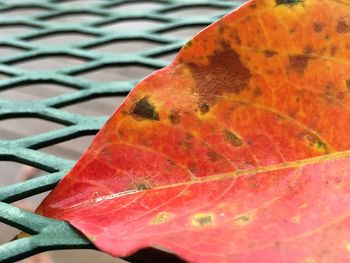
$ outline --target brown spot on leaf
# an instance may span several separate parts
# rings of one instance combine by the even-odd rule
[[[349,91],[350,91],[350,79],[347,79],[346,82],[346,86]]]
[[[180,115],[179,111],[175,110],[171,110],[169,114],[168,113],[168,118],[173,125],[176,124],[180,123],[181,116]]]
[[[209,150],[207,153],[208,158],[213,162],[217,162],[218,160],[222,159],[221,155],[220,155],[216,152],[212,150]]]
[[[147,179],[143,178],[134,178],[136,179],[132,179],[132,181],[129,187],[130,190],[144,191],[145,190],[151,189],[153,187],[149,181]]]
[[[331,48],[331,56],[335,57],[334,56],[336,55],[338,48],[338,47],[333,45]]]
[[[336,95],[336,99],[341,100],[343,100],[345,96],[344,92],[340,92]]]
[[[237,32],[235,31],[233,31],[231,37],[232,35],[233,40],[235,41],[237,45],[241,45],[242,43],[240,38]]]
[[[180,143],[180,147],[184,150],[188,152],[191,151],[192,151],[193,147],[193,137],[190,133],[186,133],[186,136],[185,140],[184,140]]]
[[[336,86],[334,82],[327,82],[325,86],[325,92],[327,95],[331,95],[331,91],[337,88],[336,87]]]
[[[141,183],[137,183],[136,186],[137,190],[146,190],[150,188],[146,183],[142,182]]]
[[[167,161],[170,167],[176,166],[176,164],[173,160],[169,159],[167,159]]]
[[[150,224],[155,225],[162,224],[168,221],[169,221],[169,219],[174,215],[168,212],[159,212],[155,217],[151,219]]]
[[[324,24],[319,22],[314,22],[313,25],[313,29],[316,33],[320,33],[322,32],[324,28]]]
[[[254,94],[253,95],[255,98],[261,96],[263,94],[259,87],[256,87],[255,91],[254,89]]]
[[[302,1],[304,0],[275,0],[277,6],[278,5],[283,5],[281,4],[290,5],[294,5],[300,3],[304,2]]]
[[[228,45],[223,43],[222,46],[223,50],[218,51],[208,58],[209,62],[207,65],[200,65],[192,63],[189,65],[195,84],[193,88],[193,92],[199,95],[199,104],[204,102],[209,103],[215,101],[216,97],[221,95],[224,93],[233,93],[237,94],[248,88],[249,81],[252,75],[247,67],[243,64],[239,55],[235,50],[231,49]]]
[[[232,145],[232,146],[237,147],[241,146],[243,143],[243,142],[236,134],[231,131],[227,130],[224,130],[224,135],[225,141]]]
[[[208,104],[204,102],[202,103],[200,103],[199,108],[200,112],[203,114],[207,113],[208,111],[209,113],[210,108]]]
[[[255,214],[252,212],[248,213],[247,213],[239,215],[234,218],[234,223],[239,226],[245,226],[249,224],[254,220]]]
[[[298,73],[303,74],[307,66],[308,66],[309,60],[313,58],[312,56],[305,54],[301,54],[303,55],[290,55],[289,58],[289,69],[290,69]]]
[[[213,214],[209,213],[198,213],[193,216],[191,221],[193,226],[198,227],[202,227],[200,228],[206,227],[210,227],[215,225],[214,216]]]
[[[343,19],[341,19],[337,21],[336,31],[339,33],[343,34],[344,33],[349,33],[350,31],[350,25]]]
[[[311,147],[317,150],[318,151],[325,153],[329,153],[330,151],[330,150],[326,144],[326,143],[322,141],[319,137],[305,130],[304,137],[308,142],[310,147]]]
[[[186,48],[190,48],[192,46],[192,42],[190,39],[185,45],[184,47]]]
[[[268,50],[264,50],[264,53],[265,57],[269,58],[270,57],[274,56],[278,54],[278,52],[274,50],[266,49]]]
[[[258,8],[257,7],[256,3],[252,3],[252,5],[251,3],[249,7],[254,10],[254,9]]]
[[[223,34],[225,30],[225,27],[224,26],[220,24],[218,28],[218,30],[219,34]]]
[[[305,55],[311,55],[309,54],[313,53],[313,47],[309,45],[307,45],[304,47],[304,51],[303,51]]]
[[[137,102],[136,102],[132,111],[131,114],[136,117],[144,119],[154,120],[159,121],[159,116],[154,105],[150,102],[148,96],[145,96]]]
[[[193,163],[188,164],[187,168],[190,173],[195,174],[197,173],[198,168],[196,163],[192,162]]]
[[[122,140],[125,136],[125,134],[124,129],[123,131],[120,127],[117,132],[117,133]]]

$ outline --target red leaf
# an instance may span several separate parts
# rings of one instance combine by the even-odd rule
[[[286,1],[258,0],[252,1],[210,26],[185,45],[172,64],[140,82],[99,133],[87,152],[38,209],[38,213],[54,218],[67,220],[94,242],[97,247],[115,256],[125,256],[143,247],[158,246],[169,249],[188,261],[199,262],[350,262],[350,110],[350,0],[293,0]]]

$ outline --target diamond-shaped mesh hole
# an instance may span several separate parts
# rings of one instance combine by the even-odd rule
[[[109,8],[110,11],[124,12],[128,11],[133,12],[138,11],[143,12],[148,11],[152,11],[158,8],[164,7],[164,4],[159,3],[155,2],[147,1],[134,2],[128,1],[128,2],[118,5],[114,7]]]
[[[68,263],[85,262],[87,261],[91,263],[129,263],[129,262],[118,258],[114,258],[106,253],[95,250],[66,250],[64,251],[54,251],[50,252],[50,254],[55,263]]]
[[[20,173],[23,168],[24,170],[25,165],[18,163],[5,161],[1,161],[0,164],[0,172],[1,170],[0,177],[1,177],[0,184],[1,187],[13,184],[16,182],[20,181]],[[0,235],[0,240],[2,236],[3,235]]]
[[[90,135],[92,136],[84,136],[80,137],[60,143],[47,147],[40,149],[41,152],[45,152],[65,159],[74,160],[78,160],[82,154],[86,151],[88,147],[91,143],[95,136]]]
[[[16,7],[14,8],[9,9],[0,12],[0,16],[34,16],[44,12],[48,10],[47,9],[39,7]]]
[[[40,176],[47,175],[47,173],[37,168],[19,163],[6,161],[0,161],[0,187],[2,187],[10,185],[24,181]],[[19,207],[28,211],[33,211],[49,192],[35,195],[17,202],[13,203],[15,206]],[[0,244],[6,243],[13,239],[20,231],[15,228],[10,227],[0,222]]]
[[[43,200],[51,191],[47,191],[47,192],[42,193],[28,197],[29,198],[21,199],[21,200],[14,203],[13,204],[18,207],[31,212],[34,212],[35,210]]]
[[[78,65],[83,63],[87,61],[82,58],[75,57],[67,55],[47,55],[45,56],[37,57],[24,60],[13,63],[12,64],[19,68],[30,70],[52,70],[56,69],[65,68],[68,66]]]
[[[130,40],[128,41],[115,41],[105,44],[101,45],[91,48],[91,50],[102,52],[118,53],[133,52],[140,52],[152,49],[157,47],[161,45],[159,43],[145,40]]]
[[[61,32],[56,32],[58,33],[53,33],[48,35],[37,37],[30,39],[30,42],[32,42],[45,45],[67,45],[74,44],[88,40],[89,40],[95,37],[94,36],[78,32],[69,32],[65,33]]]
[[[77,113],[82,115],[99,116],[110,116],[117,108],[123,101],[125,97],[123,96],[114,96],[116,97],[111,97],[105,98],[107,97],[98,98],[87,101],[81,103],[68,106],[64,107],[65,110],[71,112]]]
[[[108,66],[102,67],[98,69],[89,71],[88,72],[77,74],[81,77],[89,80],[96,81],[105,82],[118,81],[122,81],[136,79],[144,78],[145,77],[154,71],[154,69],[147,68],[142,66],[138,66]]]
[[[20,52],[24,51],[25,50],[16,47],[8,46],[0,46],[0,56],[1,58],[4,57],[13,55]]]
[[[9,76],[5,74],[0,72],[0,80],[8,78]]]
[[[0,161],[0,187],[1,187],[9,185],[30,179],[35,177],[43,175],[48,173],[41,170],[31,166],[26,165],[19,163],[7,161]],[[1,234],[0,237],[2,236]]]
[[[118,33],[118,31],[125,32],[130,32],[141,31],[153,28],[153,27],[158,26],[162,24],[162,22],[149,19],[134,19],[132,20],[128,20],[118,21],[102,25],[101,28],[112,31]]]
[[[17,100],[19,101],[24,100],[33,100],[52,97],[60,95],[66,93],[71,92],[71,88],[64,86],[56,84],[50,83],[32,83],[20,85],[15,88],[8,89],[6,90],[0,91],[0,99]]]
[[[200,7],[196,6],[198,7],[184,7],[173,10],[166,12],[167,15],[171,17],[181,18],[185,18],[197,16],[212,16],[220,14],[222,14],[224,11],[227,12],[227,8],[214,7],[204,6]]]
[[[185,39],[191,39],[204,28],[207,27],[204,25],[202,26],[184,26],[179,28],[163,31],[162,34],[166,35],[179,37]]]
[[[108,3],[108,0],[68,0],[64,1],[60,0],[55,2],[59,3],[57,4],[63,5],[67,7],[80,7],[86,5],[93,6],[91,5],[103,4]]]
[[[178,53],[180,51],[176,51],[162,55],[158,56],[155,57],[161,59],[162,59],[169,62],[172,62]]]
[[[20,232],[19,230],[15,228],[0,222],[0,231],[1,235],[0,236],[0,245],[8,242],[13,239],[15,235],[16,235]]]
[[[79,13],[68,13],[60,15],[44,18],[44,20],[57,23],[75,23],[73,24],[89,22],[96,20],[100,18],[100,16],[93,14],[81,12]]]
[[[47,172],[31,166],[13,162],[5,161],[1,161],[0,164],[0,187],[6,186],[25,181],[40,176],[47,175]],[[36,195],[23,199],[20,201],[13,203],[16,206],[32,212],[48,193],[48,192]],[[0,243],[8,241],[12,239],[16,233],[13,228],[10,230],[5,228],[0,223]]]
[[[55,130],[62,127],[62,125],[57,123],[36,118],[13,118],[11,119],[5,119],[0,121],[0,140],[5,139],[5,140],[16,139],[29,136],[40,134],[48,131]]]
[[[16,36],[22,34],[28,33],[34,30],[36,28],[28,25],[24,25],[16,24],[17,25],[11,24],[7,24],[9,25],[0,25],[0,36]]]

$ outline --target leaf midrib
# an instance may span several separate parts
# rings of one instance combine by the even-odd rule
[[[301,168],[307,165],[316,164],[334,160],[342,159],[350,157],[350,150],[333,153],[300,160],[293,161],[258,167],[252,169],[238,170],[231,172],[222,173],[200,178],[193,179],[189,181],[166,185],[151,187],[153,188],[142,190],[128,190],[123,192],[119,192],[114,194],[102,196],[95,198],[82,202],[76,204],[67,208],[67,209],[76,208],[80,206],[85,206],[89,204],[101,202],[114,199],[133,194],[137,194],[155,190],[162,190],[175,187],[188,186],[188,185],[218,181],[233,179],[243,176],[250,175],[254,175],[262,173],[294,168]]]

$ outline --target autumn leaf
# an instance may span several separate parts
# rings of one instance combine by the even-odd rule
[[[98,134],[88,150],[71,171],[40,206],[37,212],[49,217],[66,220],[82,232],[100,249],[120,258],[148,246],[162,247],[170,250],[189,262],[350,262],[350,14],[350,0],[252,0],[201,32],[185,45],[171,65],[151,75],[139,83]]]

